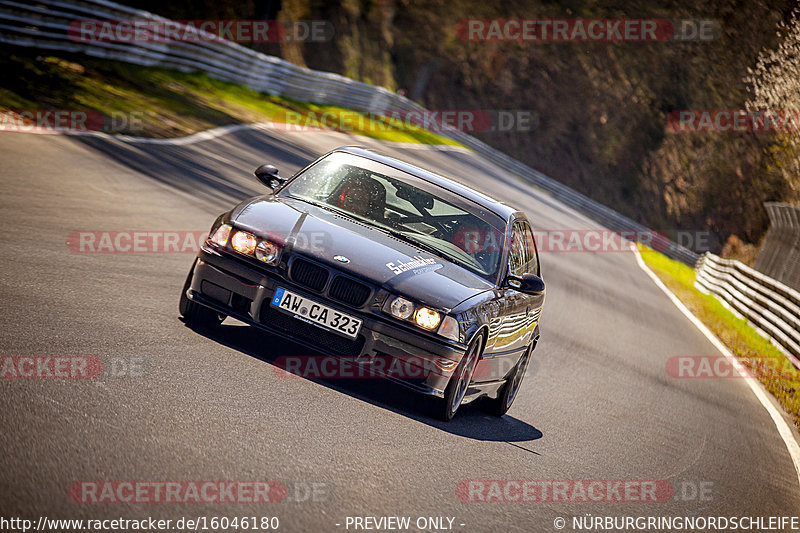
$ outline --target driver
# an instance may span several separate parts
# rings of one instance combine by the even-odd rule
[[[335,206],[359,216],[373,218],[383,218],[386,191],[384,187],[372,178],[360,174],[347,177],[343,182],[338,195],[334,199]]]

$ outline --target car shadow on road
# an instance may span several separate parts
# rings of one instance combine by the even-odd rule
[[[248,355],[273,366],[277,375],[289,379],[305,379],[371,404],[452,434],[481,441],[512,442],[532,441],[542,437],[542,432],[531,425],[507,414],[499,418],[488,414],[480,406],[479,401],[462,406],[454,419],[448,423],[434,418],[428,413],[433,399],[411,391],[387,380],[378,378],[360,379],[338,379],[301,377],[286,370],[280,363],[279,358],[290,356],[318,356],[326,354],[315,352],[288,340],[240,323],[231,323],[229,318],[226,323],[212,330],[194,330],[209,339]],[[268,354],[265,346],[270,346]]]
[[[197,145],[145,144],[104,137],[75,137],[78,142],[108,157],[115,164],[145,176],[157,182],[187,194],[196,202],[210,206],[215,210],[229,207],[249,197],[264,194],[264,187],[258,183],[252,174],[253,169],[266,162],[277,165],[286,178],[321,155],[288,140],[276,138],[258,130],[240,130],[216,139],[205,141],[201,148]]]

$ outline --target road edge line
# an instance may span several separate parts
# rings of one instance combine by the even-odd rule
[[[658,288],[662,290],[675,305],[708,339],[739,372],[746,376],[745,380],[762,405],[768,412],[786,446],[793,463],[800,483],[800,447],[783,415],[770,400],[768,393],[758,381],[754,378],[734,355],[728,349],[666,286],[658,277],[644,262],[638,247],[630,242],[630,247],[635,255],[638,266],[648,275]]]

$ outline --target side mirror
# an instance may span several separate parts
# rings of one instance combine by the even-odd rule
[[[270,189],[274,189],[286,181],[285,179],[280,176],[277,168],[270,164],[265,164],[258,167],[254,172],[255,175],[259,181]]]
[[[543,279],[536,275],[531,273],[526,273],[520,276],[509,274],[506,279],[506,285],[511,288],[520,292],[536,296],[544,294],[545,290],[545,285]]]

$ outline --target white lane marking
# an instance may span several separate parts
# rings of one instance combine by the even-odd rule
[[[745,380],[764,408],[768,411],[780,434],[788,450],[794,465],[800,482],[800,446],[795,439],[789,426],[781,413],[768,397],[768,393],[762,386],[716,336],[683,304],[645,264],[638,249],[632,242],[630,246],[636,257],[638,265],[669,298],[678,308],[709,340],[740,373],[745,376]]]
[[[116,140],[130,143],[183,146],[214,139],[232,133],[245,130],[266,131],[273,131],[288,134],[299,134],[308,133],[308,131],[283,131],[281,126],[277,126],[272,122],[258,122],[260,123],[239,124],[223,126],[203,131],[184,137],[162,139],[110,134],[98,131],[61,131],[44,129],[25,131],[16,131],[7,133],[21,134],[84,136],[102,138],[108,140]],[[357,142],[382,142],[389,143],[393,147],[400,148],[471,153],[472,151],[466,147],[453,145],[440,145],[380,140],[356,134],[351,134],[347,137]],[[315,128],[313,133],[341,133],[334,130]],[[345,144],[355,144],[351,142]]]

